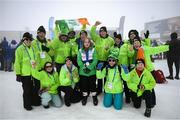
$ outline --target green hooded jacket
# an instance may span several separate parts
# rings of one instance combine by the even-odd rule
[[[130,73],[126,74],[125,74],[123,69],[122,71],[122,77],[127,83],[129,89],[136,93],[137,93],[138,96],[141,96],[145,90],[150,90],[150,91],[155,87],[156,83],[155,79],[154,78],[151,73],[152,72],[149,72],[145,67],[140,77],[138,75],[136,71],[136,69],[133,69]],[[138,89],[138,86],[140,82],[140,80],[143,75],[143,77],[141,83],[142,84],[146,87],[145,88],[144,90]]]
[[[43,68],[45,63],[48,62],[52,62],[52,60],[49,54],[50,54],[50,50],[48,53],[44,51],[42,51],[42,47],[40,46],[44,45],[48,47],[48,43],[49,45],[48,41],[47,44],[42,43],[38,40],[36,39],[32,41],[32,45],[35,51],[37,58],[37,69],[40,70]]]
[[[64,64],[65,62],[66,57],[70,56],[71,54],[71,48],[72,50],[71,46],[72,48],[71,43],[70,41],[64,42],[58,39],[54,39],[50,44],[50,46],[49,44],[50,49],[54,51],[54,58],[55,62],[60,64]]]
[[[95,48],[97,52],[97,59],[101,61],[107,61],[107,60],[109,53],[109,49],[113,46],[115,42],[114,43],[113,37],[112,39],[109,35],[107,38],[103,38],[99,36],[96,32],[96,26],[92,26],[90,33],[91,37],[95,44]]]
[[[122,81],[123,82],[120,76],[121,73],[120,72],[118,69],[118,66],[113,67],[115,68],[105,68],[101,71],[102,70],[97,70],[96,75],[98,79],[102,79],[102,78],[106,77],[106,82],[104,88],[106,93],[110,93],[115,94],[124,92],[123,91],[123,85]],[[109,73],[106,73],[107,72]]]
[[[50,87],[49,91],[48,92],[52,94],[56,94],[58,93],[57,89],[59,86],[58,74],[57,72],[53,72],[53,74],[50,74],[43,70],[41,71],[40,72],[35,69],[33,69],[32,72],[33,77],[41,81],[40,82],[41,89]]]
[[[79,76],[77,66],[76,68],[73,64],[72,69],[72,70],[71,74],[66,65],[66,64],[62,66],[60,72],[59,78],[60,86],[70,86],[74,87],[75,86],[75,82],[76,84],[79,80]]]
[[[37,59],[34,48],[32,47],[27,47],[24,43],[18,47],[15,52],[15,61],[14,66],[16,75],[27,76],[31,76],[32,72],[31,74],[32,67],[31,63],[33,60],[33,62],[37,61]]]

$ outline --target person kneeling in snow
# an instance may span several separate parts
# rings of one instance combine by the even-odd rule
[[[72,59],[71,57],[67,57],[66,60],[66,64],[64,64],[61,68],[59,77],[60,85],[58,89],[59,93],[62,91],[65,93],[64,98],[65,104],[68,108],[71,104],[71,103],[75,103],[79,102],[82,98],[82,95],[80,91],[79,85],[78,81],[79,83],[79,76],[77,67],[74,67],[76,66],[72,64]]]
[[[135,108],[139,108],[141,107],[141,103],[142,99],[145,99],[146,109],[144,115],[144,116],[149,117],[151,116],[152,100],[152,89],[155,87],[156,83],[155,79],[154,78],[151,73],[145,67],[145,61],[142,59],[137,59],[136,62],[136,66],[130,73],[126,74],[124,73],[126,72],[122,71],[122,75],[123,79],[127,81],[128,88],[131,90],[131,97]]]
[[[102,71],[102,66],[99,62],[97,69],[97,73],[96,74],[98,79],[102,79],[102,78],[106,77],[106,80],[104,88],[105,89],[105,93],[103,103],[105,107],[110,107],[112,104],[116,110],[118,110],[122,109],[123,99],[123,82],[120,75],[121,73],[120,67],[118,67],[117,62],[117,57],[115,55],[111,54],[108,57],[108,63],[107,67],[105,67]]]
[[[53,66],[51,62],[46,62],[44,66],[44,70],[43,70],[39,72],[38,70],[34,69],[32,71],[33,77],[39,80],[40,80],[40,87],[41,85],[39,92],[39,96],[40,94],[42,104],[44,108],[49,108],[49,102],[52,101],[53,105],[56,107],[60,107],[62,106],[62,102],[58,94],[58,93],[57,89],[59,85],[58,74],[58,73],[54,71]],[[35,68],[35,66],[32,67]]]

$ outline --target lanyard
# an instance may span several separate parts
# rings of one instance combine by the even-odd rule
[[[41,51],[39,44],[39,42],[37,40],[36,43],[38,47],[39,51]]]
[[[43,51],[42,50],[39,44],[38,40],[37,39],[36,43],[38,47],[39,51]],[[45,44],[46,46],[46,43]]]
[[[117,67],[115,67],[115,70],[114,75],[112,81],[113,83],[116,75]],[[107,70],[107,72],[108,72],[108,71]]]
[[[28,51],[26,46],[24,45],[22,46],[24,46],[27,53],[30,60],[32,60],[30,55]],[[33,56],[35,60],[35,58],[34,49],[32,48],[33,52]]]
[[[84,52],[86,53],[86,62],[90,61],[89,60],[89,50]]]

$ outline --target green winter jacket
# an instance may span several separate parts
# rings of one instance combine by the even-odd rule
[[[70,39],[71,45],[71,49],[72,47],[71,52],[71,56],[73,57],[77,56],[78,52],[78,44],[76,42],[76,38],[72,39]]]
[[[42,43],[38,40],[36,38],[33,42],[32,40],[32,45],[35,50],[35,51],[37,58],[37,69],[40,70],[43,68],[44,68],[44,64],[47,62],[52,62],[52,60],[49,54],[47,54],[51,52],[49,51],[48,53],[44,51],[42,51],[42,47],[41,46],[43,45],[48,46],[49,43],[47,41],[47,44]]]
[[[89,73],[85,73],[83,69],[85,69],[86,68],[85,61],[84,63],[83,58],[86,58],[85,51],[84,49],[80,49],[78,53],[77,60],[79,68],[80,66],[79,71],[79,75],[87,76],[91,76],[96,74],[96,67],[98,60],[97,59],[96,50],[93,48],[88,49],[92,52],[90,52],[88,53],[91,54],[89,53],[93,54],[88,56],[90,56],[92,57],[88,59],[90,59],[89,65],[87,67],[90,71]]]
[[[147,38],[143,40],[142,43],[143,45],[151,47],[151,39],[149,38]]]
[[[31,61],[35,61],[34,62],[38,59],[37,58],[35,54],[35,51],[33,47],[27,47],[24,43],[18,47],[15,52],[15,61],[14,66],[16,75],[26,76],[30,76],[31,74],[32,67],[31,62]]]
[[[72,48],[71,43],[70,41],[64,42],[58,39],[54,39],[50,44],[50,46],[49,44],[50,49],[54,51],[54,58],[55,62],[60,64],[64,64],[65,62],[66,57],[70,56],[71,54],[71,46]]]
[[[130,58],[131,60],[134,54],[134,51],[130,51],[131,44],[128,44],[127,42],[125,43],[121,46],[121,47],[119,51],[119,58],[118,56],[119,64],[118,62],[119,66],[121,64],[128,66],[129,66],[129,64]]]
[[[95,44],[95,48],[97,52],[97,59],[101,61],[107,61],[107,60],[109,53],[109,49],[113,46],[115,42],[114,43],[113,37],[112,39],[109,35],[107,38],[101,38],[96,32],[96,26],[92,26],[90,33],[91,37]],[[105,49],[106,48],[108,49]]]
[[[70,73],[66,65],[66,64],[62,66],[61,69],[59,77],[60,86],[72,86],[72,88],[75,84],[76,83],[79,81],[79,76],[77,66],[76,68],[73,64],[72,69],[72,73]]]
[[[48,92],[52,94],[56,94],[58,93],[57,89],[59,85],[58,74],[57,72],[53,72],[53,74],[50,74],[43,70],[41,71],[40,72],[35,69],[33,69],[32,72],[33,77],[41,81],[40,82],[41,89],[50,87],[50,90]]]
[[[151,71],[150,72],[154,70],[154,66],[151,60],[151,57],[149,56],[153,55],[158,54],[162,52],[165,52],[169,50],[169,45],[160,45],[162,46],[152,47],[145,46],[141,47],[144,49],[145,62],[147,70]]]
[[[126,74],[125,74],[123,69],[122,71],[122,78],[126,81],[127,81],[128,88],[134,92],[137,93],[138,96],[141,96],[145,90],[150,90],[150,91],[155,87],[156,83],[156,82],[154,78],[151,73],[152,72],[149,72],[145,67],[144,70],[141,75],[140,78],[138,75],[136,71],[136,69],[133,69],[130,73]],[[142,84],[146,87],[145,88],[144,90],[138,89],[137,85],[138,86],[140,82],[140,80],[143,75],[143,77],[141,83]]]
[[[106,81],[105,86],[104,88],[106,93],[110,93],[115,94],[124,92],[123,91],[123,87],[122,80],[120,76],[121,73],[120,72],[118,69],[118,66],[113,67],[115,68],[105,68],[101,71],[102,70],[97,70],[96,75],[96,76],[98,79],[102,79],[102,78],[106,77]],[[114,77],[114,81],[113,79]]]

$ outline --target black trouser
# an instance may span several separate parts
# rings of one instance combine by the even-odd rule
[[[103,80],[102,79],[98,79],[97,88],[97,92],[100,93],[102,92],[103,84]],[[104,63],[103,68],[106,67],[108,63],[105,61],[98,61],[98,62],[97,66],[100,62],[103,62]],[[106,78],[104,78],[104,85],[106,81]]]
[[[168,57],[167,60],[167,62],[169,70],[170,76],[173,76],[173,62],[175,64],[176,74],[176,76],[179,76],[179,59],[180,61],[179,57]]]
[[[82,92],[97,92],[96,85],[96,75],[88,76],[90,77],[80,75],[80,88]]]
[[[33,90],[33,81],[31,80],[31,76],[24,76],[22,77],[22,81],[23,95],[23,102],[24,108],[28,108],[31,107],[32,103],[32,102],[33,97],[32,96],[33,92],[32,94]]]
[[[152,89],[152,105],[156,105],[156,98],[155,91],[156,90]],[[155,71],[153,71],[155,70],[151,71],[151,73],[156,81],[155,75]]]
[[[56,69],[59,75],[61,68],[64,64],[55,63]]]
[[[41,105],[41,98],[38,93],[40,89],[40,80],[38,80],[34,78],[32,78],[33,80],[33,88],[32,97],[33,97],[32,101],[32,105],[37,106]]]
[[[124,88],[124,89],[126,100],[129,100],[130,102],[130,91],[127,85],[127,82],[123,80]]]
[[[79,93],[76,92],[78,91],[76,91],[70,86],[60,86],[58,89],[59,94],[62,90],[65,94],[64,97],[65,105],[69,105],[71,103],[75,103],[79,102],[82,98],[82,96],[79,91]]]
[[[144,91],[143,95],[138,97],[137,94],[138,93],[132,92],[131,91],[131,96],[133,103],[134,107],[136,108],[140,108],[141,106],[141,102],[143,98],[145,100],[146,108],[151,108],[152,106],[152,92],[148,90],[147,90],[145,91]]]

